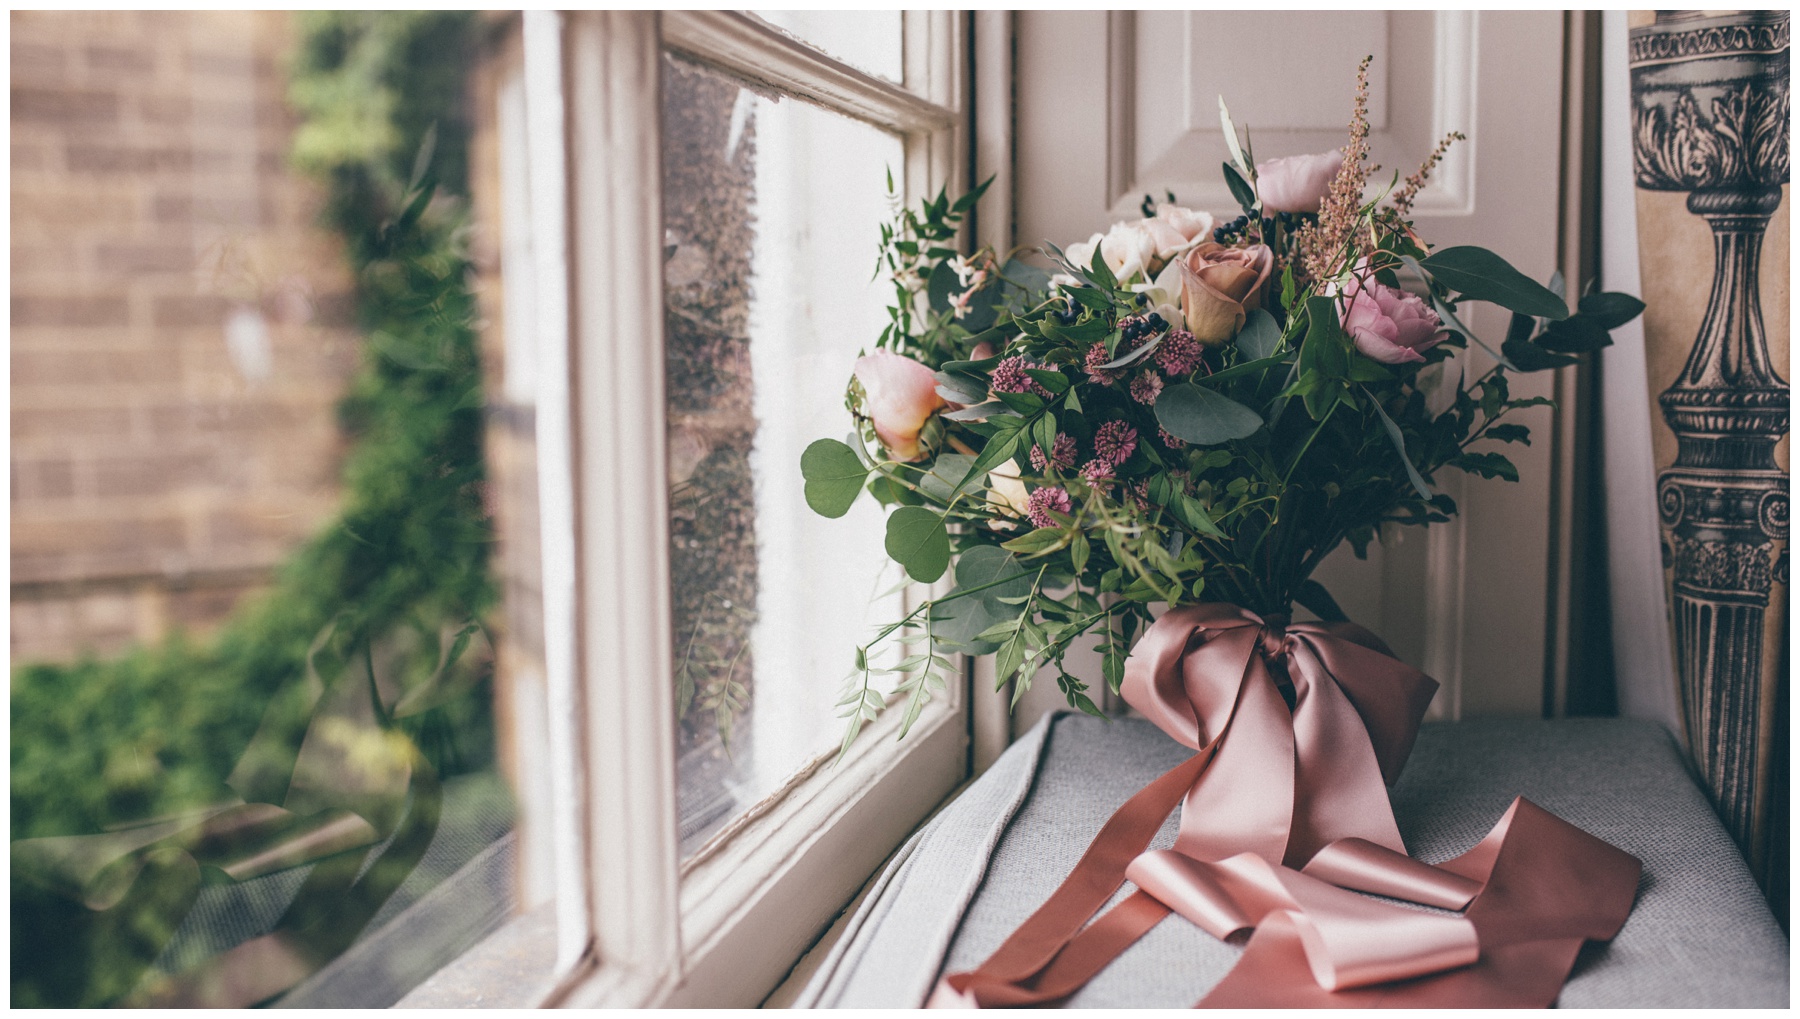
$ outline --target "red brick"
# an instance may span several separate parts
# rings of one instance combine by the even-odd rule
[[[144,76],[153,71],[155,64],[154,54],[141,49],[91,45],[86,48],[86,61],[88,68]]]
[[[157,298],[154,303],[153,320],[155,325],[160,328],[197,327],[221,328],[229,311],[230,304],[223,298],[215,296],[182,296]]]
[[[86,173],[116,173],[139,174],[161,171],[189,171],[194,164],[194,154],[188,150],[171,148],[150,148],[84,143],[73,143],[67,149],[68,168],[71,172]]]
[[[94,494],[100,498],[156,496],[211,484],[217,473],[210,458],[192,453],[148,454],[129,457],[112,457],[93,461],[90,465]]]
[[[31,82],[40,84],[61,78],[64,69],[65,55],[59,47],[18,42],[16,34],[10,49],[10,61],[12,80],[16,82]]]
[[[177,382],[180,378],[180,365],[165,352],[105,350],[23,351],[15,344],[11,354],[11,383],[15,392],[33,385],[52,385],[126,383],[138,386]]]
[[[20,295],[15,293],[11,301],[11,323],[14,327],[27,326],[53,326],[71,328],[119,327],[129,324],[129,308],[123,298],[97,296],[67,297]]]
[[[109,92],[30,88],[16,86],[12,89],[11,114],[15,122],[47,122],[64,125],[74,123],[109,123],[116,120],[118,111],[118,95]]]
[[[193,245],[151,244],[102,244],[97,251],[97,263],[105,271],[128,273],[185,272],[191,271],[196,267],[197,257]]]
[[[122,438],[131,430],[131,411],[121,406],[55,407],[22,407],[15,401],[11,413],[12,441],[70,439],[96,436]]]

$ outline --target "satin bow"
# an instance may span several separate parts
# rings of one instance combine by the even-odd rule
[[[1108,820],[1064,883],[979,969],[944,976],[927,1004],[933,1008],[1043,1004],[1070,995],[1173,910],[1220,938],[1255,927],[1244,957],[1200,1005],[1238,1007],[1346,1004],[1544,1006],[1554,1000],[1584,939],[1613,937],[1630,911],[1640,868],[1638,860],[1519,798],[1487,838],[1457,859],[1435,867],[1406,857],[1384,786],[1397,779],[1437,683],[1401,662],[1370,632],[1347,622],[1285,625],[1232,605],[1208,604],[1170,610],[1143,636],[1127,664],[1122,691],[1127,701],[1196,754],[1133,796]],[[1183,805],[1179,835],[1172,850],[1143,852],[1175,804]],[[1359,890],[1466,913],[1460,916],[1421,912],[1358,895]],[[1088,922],[1128,877],[1140,887],[1116,906]]]

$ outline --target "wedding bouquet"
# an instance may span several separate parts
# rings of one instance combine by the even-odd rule
[[[1066,651],[1087,634],[1098,640],[1103,681],[1117,691],[1131,646],[1154,619],[1153,607],[1227,601],[1266,616],[1285,617],[1296,602],[1326,619],[1342,618],[1329,594],[1308,575],[1344,540],[1361,556],[1381,525],[1446,522],[1458,507],[1431,482],[1445,468],[1516,482],[1518,472],[1496,445],[1529,440],[1511,412],[1549,400],[1511,396],[1507,376],[1572,364],[1644,308],[1628,294],[1587,292],[1571,311],[1559,277],[1541,285],[1479,246],[1433,249],[1408,220],[1414,200],[1458,133],[1447,137],[1412,176],[1369,187],[1366,60],[1360,69],[1348,144],[1340,151],[1258,161],[1219,104],[1230,159],[1222,170],[1242,213],[1228,220],[1146,197],[1142,217],[1065,248],[1048,247],[1056,275],[985,249],[964,257],[954,247],[958,226],[986,185],[951,203],[943,193],[884,228],[878,269],[895,283],[889,325],[855,367],[845,400],[856,424],[847,442],[819,439],[801,457],[807,503],[825,517],[842,516],[864,490],[888,507],[886,551],[917,582],[936,582],[952,568],[954,585],[860,645],[844,699],[845,747],[888,703],[873,677],[894,674],[910,727],[960,653],[996,655],[996,683],[1016,679],[1014,700],[1047,665],[1072,707],[1098,714],[1086,682],[1063,668]],[[1491,302],[1512,313],[1498,346],[1482,341],[1458,316],[1466,301]],[[870,648],[899,634],[920,649],[887,670],[874,667]],[[1473,341],[1494,365],[1473,375],[1460,353]]]

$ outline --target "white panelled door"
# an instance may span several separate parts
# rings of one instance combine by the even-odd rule
[[[1540,280],[1558,266],[1562,170],[1564,16],[1557,12],[1149,12],[1030,12],[1016,14],[1014,238],[1021,245],[1080,240],[1136,212],[1144,196],[1172,192],[1182,205],[1236,214],[1219,169],[1227,154],[1217,115],[1221,93],[1261,159],[1333,149],[1345,143],[1357,62],[1371,54],[1372,160],[1403,176],[1413,171],[1443,134],[1459,129],[1471,140],[1454,148],[1415,208],[1423,235],[1439,245],[1480,243]],[[1360,562],[1344,547],[1316,574],[1350,615],[1444,684],[1433,711],[1444,717],[1540,714],[1557,638],[1553,622],[1553,480],[1558,439],[1551,410],[1539,407],[1519,418],[1533,430],[1531,447],[1508,446],[1522,482],[1482,481],[1447,469],[1435,480],[1462,508],[1458,521],[1424,530],[1408,528]],[[1061,700],[1054,684],[1042,683],[1018,707],[1016,732]],[[1553,375],[1513,376],[1514,396],[1553,395]],[[1506,325],[1497,309],[1481,306],[1469,325],[1496,340]],[[1490,366],[1478,350],[1466,368],[1471,378]]]

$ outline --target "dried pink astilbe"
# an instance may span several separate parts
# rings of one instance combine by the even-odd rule
[[[1416,173],[1407,177],[1403,186],[1392,197],[1392,210],[1398,217],[1403,218],[1410,213],[1412,204],[1428,180],[1431,174],[1447,153],[1453,143],[1467,139],[1460,131],[1452,131],[1441,140]]]
[[[1060,469],[1066,470],[1074,465],[1078,452],[1077,442],[1073,437],[1065,433],[1058,433],[1054,439],[1051,451],[1047,457],[1040,446],[1034,445],[1030,451],[1029,458],[1034,470],[1040,473],[1045,472],[1048,466],[1053,465]]]
[[[1172,451],[1178,451],[1186,448],[1188,442],[1170,433],[1166,429],[1158,428],[1159,438],[1165,447]]]
[[[1371,169],[1365,162],[1369,153],[1368,97],[1369,93],[1368,70],[1373,56],[1367,56],[1359,63],[1353,113],[1349,126],[1349,141],[1345,148],[1345,158],[1333,180],[1317,221],[1303,226],[1293,238],[1307,274],[1313,279],[1327,279],[1335,275],[1342,262],[1346,247],[1359,220],[1363,195]]]
[[[1028,515],[1034,526],[1042,528],[1058,526],[1057,522],[1048,515],[1052,511],[1066,515],[1071,513],[1072,501],[1067,491],[1060,487],[1042,487],[1032,492],[1028,501]]]
[[[1134,378],[1129,387],[1130,396],[1140,404],[1153,405],[1162,392],[1164,380],[1154,371],[1146,370]]]
[[[1158,347],[1153,356],[1159,367],[1171,377],[1185,376],[1197,369],[1202,362],[1203,348],[1191,332],[1185,329],[1176,329],[1167,335]]]
[[[1107,370],[1102,367],[1114,359],[1113,355],[1108,353],[1104,342],[1095,342],[1089,349],[1085,358],[1084,371],[1095,384],[1108,385],[1118,380],[1118,372]]]
[[[991,386],[995,392],[1010,393],[1032,393],[1046,398],[1050,396],[1049,392],[1026,372],[1027,367],[1039,367],[1029,362],[1020,354],[1005,359],[995,366],[990,376]]]
[[[1094,440],[1094,448],[1098,457],[1116,465],[1121,465],[1129,459],[1135,449],[1137,438],[1137,431],[1125,421],[1114,420],[1103,425],[1097,430]]]

